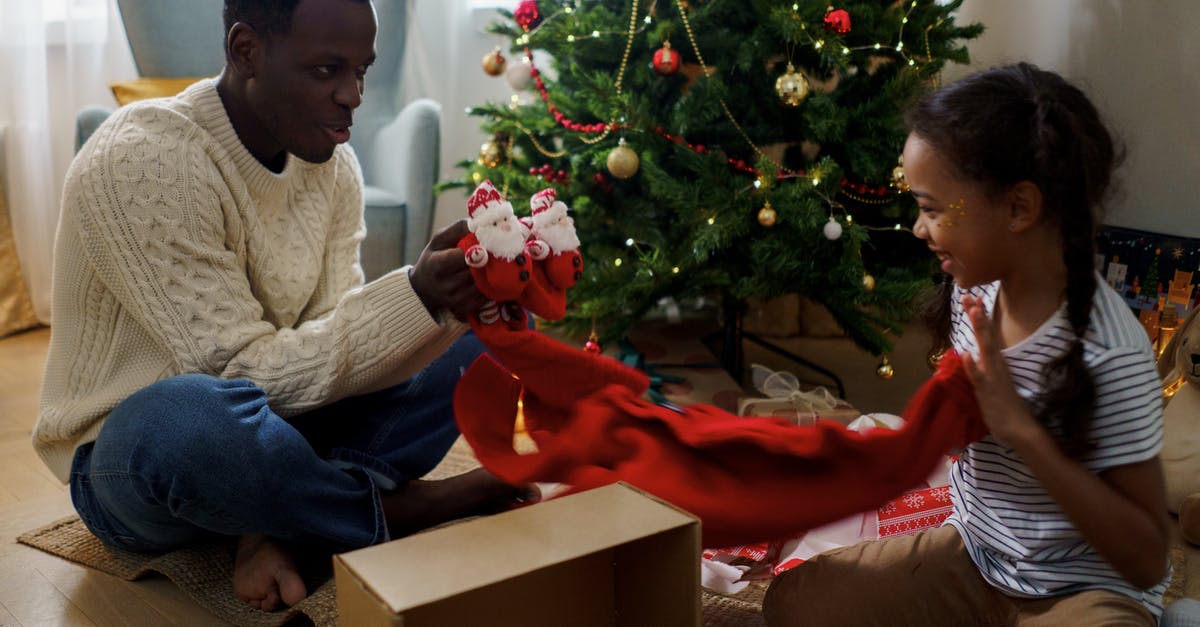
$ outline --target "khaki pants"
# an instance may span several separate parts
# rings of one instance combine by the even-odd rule
[[[865,542],[824,553],[779,576],[769,587],[764,600],[764,616],[769,627],[810,625],[819,626],[1011,626],[1034,627],[1101,626],[1155,626],[1155,620],[1148,610],[1134,599],[1115,592],[1093,590],[1066,596],[1032,599],[1017,598],[1003,594],[985,581],[968,555],[957,530],[949,525],[918,534]]]

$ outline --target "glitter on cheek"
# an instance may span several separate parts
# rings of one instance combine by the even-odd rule
[[[944,228],[952,228],[958,225],[958,220],[966,215],[965,206],[965,198],[961,197],[957,203],[948,203],[947,208],[953,215],[943,219],[940,224]]]

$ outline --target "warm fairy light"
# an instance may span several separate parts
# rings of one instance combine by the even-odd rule
[[[597,30],[593,30],[591,34],[591,35],[593,38],[597,38],[600,36],[600,32]]]
[[[818,177],[813,177],[812,182],[813,186],[819,186],[820,182],[820,178]]]
[[[879,43],[875,43],[873,47],[877,50],[881,49],[881,44]]]
[[[753,186],[757,189],[761,188],[762,186],[762,182],[760,179],[756,179],[753,183]]]
[[[845,219],[846,219],[847,224],[852,224],[853,222],[853,216],[849,214],[847,214]]]
[[[632,238],[628,238],[625,242],[625,243],[627,247],[632,247],[636,241]]]
[[[824,44],[824,40],[817,40],[814,44],[814,48],[818,49],[818,50],[822,48]]]
[[[574,43],[576,38],[573,34],[572,35],[568,35],[566,39],[567,39],[568,43]]]
[[[901,224],[898,223],[893,226],[894,230],[899,231],[903,228]]]
[[[798,11],[799,7],[798,3],[794,3],[792,6],[792,10],[794,11]]]
[[[895,48],[898,52],[903,50],[903,42],[899,42]]]
[[[652,18],[650,15],[646,15],[644,19],[644,23],[648,25],[652,23]]]
[[[850,52],[849,48],[845,47],[843,47],[842,50],[842,54],[844,55],[848,55]]]
[[[908,23],[908,19],[909,18],[905,17],[903,18],[902,19],[902,24],[906,24]]]
[[[679,274],[680,272],[680,268],[676,266],[672,268],[672,273],[675,274]]]
[[[574,11],[573,7],[566,7],[562,10],[567,14],[572,14]]]
[[[908,60],[908,65],[911,66],[915,66],[915,60],[911,59]]]
[[[714,217],[710,217],[707,221],[708,224],[710,225],[714,225],[715,223],[715,219]]]
[[[613,263],[615,264],[613,265],[619,267],[623,264],[623,260],[620,258],[616,258]]]

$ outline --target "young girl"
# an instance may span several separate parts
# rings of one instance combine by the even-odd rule
[[[830,551],[778,577],[767,593],[763,609],[769,625],[1155,625],[1168,579],[1168,521],[1158,453],[1162,445],[1161,394],[1148,337],[1123,302],[1098,276],[1093,265],[1095,226],[1116,158],[1111,137],[1086,95],[1056,74],[1023,63],[974,74],[924,99],[909,114],[910,133],[904,149],[905,176],[921,208],[913,232],[927,243],[952,281],[942,292],[940,323],[933,326],[936,347],[961,353],[991,435],[970,446],[953,466],[950,485],[954,511],[943,528]]]

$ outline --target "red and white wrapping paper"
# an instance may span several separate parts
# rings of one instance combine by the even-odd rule
[[[748,586],[751,581],[768,579],[802,563],[819,553],[869,540],[914,533],[926,529],[939,527],[952,512],[948,484],[948,470],[953,460],[947,456],[944,464],[927,479],[926,486],[912,490],[888,502],[878,509],[857,514],[812,530],[798,537],[779,542],[706,550],[702,554],[701,582],[704,587],[718,593],[733,594]],[[903,421],[900,417],[888,414],[866,414],[850,423],[848,429],[864,432],[874,428],[899,428]]]

